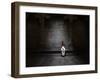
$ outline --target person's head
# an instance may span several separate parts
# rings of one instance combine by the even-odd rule
[[[62,46],[64,46],[64,42],[62,40]]]

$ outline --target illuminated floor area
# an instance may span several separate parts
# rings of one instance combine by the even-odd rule
[[[80,56],[82,57],[78,56],[72,55],[72,53],[65,54],[67,55],[64,57],[61,56],[61,54],[56,54],[58,53],[54,54],[50,55],[52,54],[41,54],[37,55],[35,54],[36,55],[27,56],[26,65],[27,63],[26,67],[30,67],[41,66],[54,66],[67,65],[74,65],[85,64],[89,64],[89,61],[87,57]]]

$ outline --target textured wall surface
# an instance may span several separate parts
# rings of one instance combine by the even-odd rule
[[[89,20],[89,16],[70,15],[53,14],[45,14],[27,13],[26,16],[27,16],[26,21],[26,36],[27,50],[29,49],[30,51],[34,50],[33,51],[37,50],[35,51],[60,51],[61,45],[62,47],[62,42],[63,42],[66,49],[66,50],[70,51],[75,50],[81,50],[86,48],[88,51],[89,47]]]

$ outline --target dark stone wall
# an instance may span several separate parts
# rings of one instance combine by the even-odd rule
[[[26,13],[26,52],[29,53],[33,53],[35,51],[60,51],[61,45],[63,40],[64,44],[64,45],[66,49],[66,50],[71,51],[81,51],[85,52],[84,51],[88,52],[89,48],[89,16],[75,15],[69,15],[55,14],[51,14],[35,13]]]

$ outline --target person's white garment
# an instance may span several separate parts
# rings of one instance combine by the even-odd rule
[[[65,50],[66,50],[64,46],[62,46],[61,49],[61,55],[64,56],[65,56]]]

